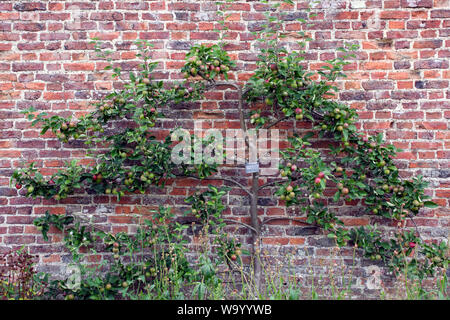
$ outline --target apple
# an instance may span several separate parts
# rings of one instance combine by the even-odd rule
[[[22,185],[20,184],[16,184],[16,189],[21,189],[22,187]]]
[[[297,170],[297,166],[296,165],[292,165],[291,168],[292,171],[296,171]]]
[[[314,181],[315,184],[320,184],[321,182],[321,178],[317,177],[316,177]]]
[[[150,85],[150,79],[146,78],[144,78],[143,81],[143,83],[148,85],[149,83]]]
[[[293,188],[290,184],[287,188],[286,186],[286,191],[288,192],[292,192],[293,190]]]
[[[341,192],[343,193],[341,194],[347,195],[349,193],[349,189],[345,187],[343,188],[342,188]]]
[[[326,177],[325,176],[324,172],[319,172],[318,177],[322,179],[322,178]]]

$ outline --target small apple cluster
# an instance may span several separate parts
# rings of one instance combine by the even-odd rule
[[[336,139],[341,141],[345,147],[350,147],[350,141],[356,132],[356,127],[354,124],[358,116],[357,115],[356,111],[352,109],[345,105],[339,104],[335,102],[328,102],[324,103],[323,110],[325,112],[323,121],[320,127],[322,134],[329,132],[334,133]]]
[[[321,196],[326,186],[327,180],[327,176],[330,174],[328,170],[321,161],[317,161],[316,166],[303,169],[303,177],[307,180],[310,189],[311,195],[314,199],[319,199]]]
[[[298,166],[295,164],[290,163],[292,162],[288,162],[285,166],[281,165],[280,166],[280,175],[283,177],[290,177],[294,174],[295,174],[298,169]]]
[[[183,83],[178,83],[174,84],[172,88],[168,90],[168,101],[173,101],[175,104],[190,101],[194,101],[202,98],[205,88],[201,83],[195,82],[187,82]]]
[[[250,121],[251,124],[255,124],[257,128],[259,128],[263,126],[267,121],[268,120],[266,117],[262,117],[261,115],[261,111],[259,110],[251,112]]]
[[[296,203],[298,203],[298,197],[301,193],[299,186],[295,185],[290,184],[292,183],[288,183],[280,187],[276,193],[276,195],[279,195],[280,200],[286,201],[286,205],[290,205]]]
[[[339,190],[341,195],[345,197],[346,196],[349,194],[349,188],[347,187],[342,183],[338,183],[337,186],[338,190]]]
[[[217,45],[214,45],[209,47],[202,45],[192,47],[186,56],[187,62],[181,70],[185,79],[199,76],[207,81],[211,81],[219,75],[223,75],[227,79],[230,68],[234,66],[234,64],[223,49]]]
[[[239,264],[242,263],[242,254],[241,243],[237,242],[234,238],[224,238],[219,241],[219,245],[220,245],[217,252],[220,257],[224,258],[225,262],[231,267],[233,268],[234,267],[230,262]]]
[[[57,133],[57,137],[61,140],[65,142],[69,141],[68,140],[68,137],[72,135],[75,139],[78,138],[78,134],[76,129],[75,128],[77,127],[77,123],[75,121],[72,121],[68,122],[63,122],[60,127],[60,131]]]

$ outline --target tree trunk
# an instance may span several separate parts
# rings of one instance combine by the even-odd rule
[[[258,217],[257,206],[258,199],[259,175],[258,173],[252,173],[251,203],[250,208],[251,219],[251,223],[254,228],[252,240],[252,247],[254,263],[254,269],[255,285],[258,292],[262,289],[261,276],[262,271],[261,264],[260,250],[261,232],[261,227],[260,222]]]

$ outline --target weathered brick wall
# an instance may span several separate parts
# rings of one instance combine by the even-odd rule
[[[185,197],[199,181],[179,180],[163,190],[153,189],[148,196],[127,195],[119,203],[112,197],[80,194],[61,201],[29,199],[8,186],[11,173],[24,160],[37,160],[47,174],[53,173],[68,158],[83,158],[85,151],[80,143],[72,142],[62,145],[50,133],[42,137],[19,112],[31,106],[51,113],[80,115],[89,110],[89,103],[118,85],[103,70],[105,63],[96,57],[90,38],[97,37],[112,44],[113,56],[126,71],[136,65],[134,39],[147,39],[154,45],[153,58],[160,62],[156,77],[167,80],[181,79],[178,69],[183,65],[186,51],[192,43],[214,42],[219,36],[212,30],[217,26],[216,1],[160,1],[156,0],[116,1],[1,1],[0,8],[0,249],[28,245],[32,253],[40,254],[43,270],[58,272],[66,260],[59,243],[61,234],[52,233],[52,245],[45,243],[31,221],[44,212],[92,215],[95,222],[112,231],[133,231],[130,214],[138,210],[137,204],[155,208],[158,204],[167,204],[182,209]],[[449,182],[450,134],[448,124],[450,113],[449,67],[450,47],[450,2],[446,0],[337,1],[324,1],[312,11],[316,13],[309,30],[314,40],[308,44],[307,61],[311,69],[318,69],[324,60],[334,58],[336,54],[335,48],[346,42],[360,44],[356,58],[346,68],[348,78],[339,82],[341,89],[339,99],[359,110],[361,128],[370,133],[383,132],[388,141],[403,149],[397,161],[404,177],[421,174],[431,183],[427,193],[442,207],[434,210],[422,210],[416,221],[422,235],[428,238],[447,239],[450,222],[449,208],[450,188]],[[313,266],[316,274],[326,270],[324,264],[333,266],[331,244],[318,230],[278,222],[266,228],[264,242],[273,259],[285,256],[291,249],[295,251],[294,264],[297,272],[307,278],[307,264]],[[234,80],[246,81],[255,67],[254,39],[251,32],[258,29],[266,6],[256,1],[237,1],[230,8],[228,53],[239,62]],[[212,128],[239,128],[234,93],[217,91],[206,94],[209,101],[165,111],[177,121],[164,121],[160,126],[163,135],[176,125],[192,128],[194,119],[206,119]],[[352,261],[352,249],[345,249],[340,251],[347,266],[355,264],[355,294],[378,295],[377,291],[366,290],[367,267],[374,262],[362,260]],[[261,195],[260,216],[295,215],[295,211],[286,212],[283,206],[267,192]],[[363,215],[351,207],[339,206],[339,210],[348,226],[387,221]],[[226,214],[238,216],[245,220],[248,215],[247,201],[237,190],[228,199],[229,208]],[[285,26],[287,32],[299,31],[302,25],[294,19],[305,16],[303,1],[292,9]],[[279,128],[312,128],[307,122],[291,123]],[[248,182],[238,169],[226,169],[225,174],[241,175],[241,182]]]

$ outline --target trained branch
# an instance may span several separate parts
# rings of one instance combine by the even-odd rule
[[[270,182],[266,183],[262,185],[258,188],[258,191],[270,186],[289,181],[288,179],[285,179],[281,180],[277,180]]]
[[[191,175],[177,175],[177,177],[183,178],[181,177],[189,178],[193,178],[199,180],[221,180],[230,182],[234,184],[244,191],[249,195],[251,195],[250,191],[243,185],[237,181],[232,178],[220,177],[207,177],[201,178],[197,176]]]
[[[320,228],[320,226],[306,222],[302,220],[297,219],[292,217],[273,217],[262,221],[262,225],[266,224],[271,221],[278,220],[288,220],[297,222],[302,223],[306,225],[309,225]]]
[[[267,126],[265,129],[269,129],[274,126],[283,121],[287,119],[289,119],[289,117],[285,116],[283,117],[279,119],[278,119]]]
[[[247,224],[240,221],[229,219],[223,219],[224,222],[229,222],[231,224],[237,224],[245,227],[252,230],[252,231],[256,232],[256,229],[253,227]]]

